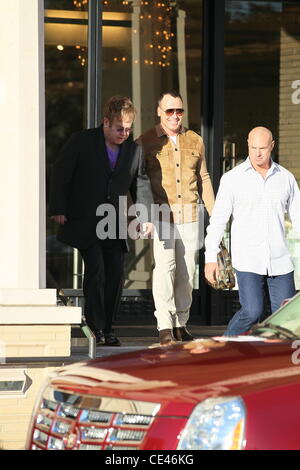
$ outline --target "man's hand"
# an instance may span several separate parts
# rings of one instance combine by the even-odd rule
[[[64,225],[67,221],[67,217],[66,219],[65,215],[54,215],[56,216],[51,216],[51,220],[52,219],[57,223],[61,225]]]
[[[207,281],[211,284],[215,284],[217,279],[219,275],[219,271],[218,264],[215,262],[205,263],[205,277]]]
[[[154,227],[153,223],[148,222],[146,223],[141,224],[140,229],[140,238],[149,237],[152,233],[154,229]]]
[[[133,240],[144,239],[149,238],[151,234],[154,230],[154,226],[153,224],[149,222],[145,223],[139,223],[137,218],[134,218],[130,223],[128,227],[128,233],[129,237]]]

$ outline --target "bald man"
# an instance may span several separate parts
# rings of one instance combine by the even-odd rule
[[[264,289],[268,287],[272,313],[279,308],[283,300],[295,295],[294,270],[292,260],[285,241],[285,214],[288,214],[295,232],[300,236],[300,192],[294,176],[287,170],[273,161],[270,155],[275,145],[271,131],[264,127],[256,127],[248,134],[248,159],[222,176],[205,241],[205,278],[213,284],[218,276],[217,254],[228,220],[232,215],[231,236],[231,247],[232,263],[236,273],[239,291],[240,310],[233,316],[224,335],[229,336],[239,335],[249,330],[261,317],[264,307]]]

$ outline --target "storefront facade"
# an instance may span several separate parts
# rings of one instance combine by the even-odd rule
[[[56,287],[80,293],[82,281],[82,264],[77,252],[57,243],[55,236],[56,228],[47,216],[48,192],[52,166],[63,143],[74,132],[83,128],[97,126],[101,121],[102,104],[110,96],[118,93],[132,96],[139,113],[134,132],[136,137],[156,122],[155,110],[157,97],[162,90],[178,87],[185,101],[186,125],[203,135],[206,146],[206,156],[215,191],[223,173],[242,161],[247,155],[246,139],[249,129],[260,124],[272,129],[276,143],[273,158],[292,172],[300,184],[300,27],[300,1],[180,0],[176,1],[66,0],[12,0],[2,3],[0,37],[2,46],[2,67],[0,77],[0,107],[1,117],[0,136],[1,158],[0,187],[0,409],[0,449],[23,449],[33,404],[41,383],[52,368],[66,363],[71,357],[71,327],[81,323],[81,308],[57,306]],[[151,288],[152,259],[150,242],[142,241],[133,242],[127,261],[123,306],[117,322],[153,323]],[[214,293],[203,282],[203,251],[200,251],[195,283],[192,321],[201,324],[224,324],[234,311],[237,291]],[[300,286],[299,242],[286,219],[287,240],[294,259],[296,286]]]
[[[300,5],[298,1],[205,0],[150,1],[92,0],[44,0],[45,42],[46,116],[46,164],[47,184],[51,176],[51,169],[61,146],[72,133],[86,127],[94,127],[100,124],[102,106],[108,97],[117,94],[131,96],[138,111],[134,132],[135,138],[156,123],[156,106],[158,94],[167,89],[179,89],[185,103],[185,124],[203,136],[206,144],[206,156],[215,191],[223,173],[244,160],[247,155],[247,134],[251,128],[261,124],[271,129],[276,141],[273,159],[292,171],[300,183],[300,165],[298,155],[300,148]],[[77,251],[59,244],[55,238],[56,227],[47,220],[47,287],[59,287],[80,291],[82,283],[82,263]],[[131,243],[131,252],[127,259],[124,297],[135,301],[145,311],[143,300],[149,298],[153,263],[150,241],[140,240]],[[203,280],[203,252],[201,251],[194,283],[195,291],[193,311],[193,320],[203,324],[225,323],[232,312],[232,299],[237,298],[234,293],[212,293]],[[300,285],[300,246],[287,219],[287,240],[294,258],[297,289]]]

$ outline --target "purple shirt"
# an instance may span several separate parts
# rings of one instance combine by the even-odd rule
[[[115,168],[118,158],[120,149],[116,150],[113,150],[106,145],[107,152],[111,169],[113,170]]]

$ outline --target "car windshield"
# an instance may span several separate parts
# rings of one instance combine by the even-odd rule
[[[279,333],[280,329],[284,336],[289,337],[288,333],[290,332],[292,337],[300,337],[300,293],[299,293],[274,313],[261,323],[255,328],[261,330],[264,328],[270,328],[274,327],[274,332],[276,328]],[[285,336],[285,329],[287,334]],[[257,331],[254,332],[257,333]]]

